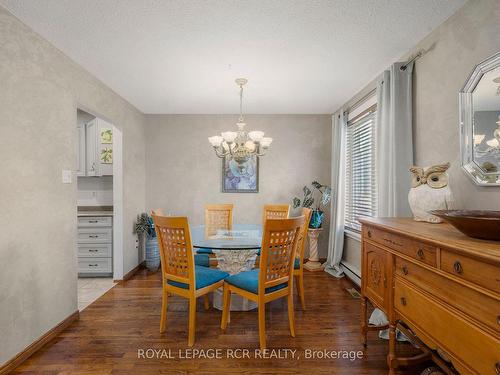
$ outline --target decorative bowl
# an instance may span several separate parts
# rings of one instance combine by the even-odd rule
[[[489,240],[500,241],[500,211],[482,210],[432,210],[432,214],[441,218],[448,222],[461,232],[470,237]]]

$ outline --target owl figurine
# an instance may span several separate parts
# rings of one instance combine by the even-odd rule
[[[429,211],[433,210],[450,209],[453,200],[451,190],[448,184],[449,181],[447,171],[451,164],[449,163],[424,168],[414,166],[409,169],[412,174],[412,186],[408,196],[409,204],[414,216],[414,220],[419,221],[424,221],[432,223],[441,223],[442,219],[429,213]]]

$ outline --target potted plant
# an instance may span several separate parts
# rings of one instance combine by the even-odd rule
[[[158,270],[160,263],[160,258],[157,240],[156,239],[156,235],[152,218],[145,213],[141,213],[143,214],[138,215],[137,220],[135,224],[135,232],[140,236],[145,237],[145,250],[146,266],[148,270],[154,272]]]
[[[293,198],[293,207],[296,208],[301,207],[312,208],[313,210],[310,222],[308,227],[314,229],[321,228],[323,221],[324,217],[324,213],[321,209],[327,206],[331,199],[331,187],[321,184],[316,181],[311,182],[312,188],[311,190],[308,186],[304,186],[303,189],[304,196],[302,200],[297,197]],[[320,196],[315,200],[315,194]],[[315,202],[317,202],[315,206]]]

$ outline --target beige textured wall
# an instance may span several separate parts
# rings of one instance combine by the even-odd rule
[[[451,188],[458,208],[500,210],[500,187],[481,187],[474,184],[461,169],[460,153],[458,93],[462,87],[475,65],[490,56],[500,51],[500,0],[472,0],[430,34],[401,59],[402,60],[422,49],[434,48],[416,62],[414,70],[413,93],[415,164],[425,166],[449,161],[453,164],[449,171]],[[350,262],[359,259],[360,247],[349,241],[349,245],[344,248],[344,259]],[[375,86],[373,81],[362,91],[366,91]]]
[[[468,2],[463,8],[415,47],[414,51],[422,48],[426,49],[435,44],[434,48],[416,62],[415,66],[414,85],[415,164],[424,166],[449,161],[453,164],[450,170],[450,182],[458,207],[472,209],[493,209],[500,210],[500,187],[479,187],[462,172],[460,164],[460,151],[458,93],[466,81],[474,66],[490,56],[500,51],[500,0],[474,0]]]
[[[0,184],[0,364],[5,362],[64,319],[77,310],[76,267],[76,175],[72,184],[61,184],[61,170],[76,168],[76,102],[108,118],[122,130],[124,154],[124,273],[137,265],[137,252],[132,228],[135,215],[145,207],[145,179],[144,116],[133,107],[97,80],[1,7],[0,8],[0,168],[2,177]]]
[[[266,203],[290,203],[294,196],[301,193],[302,186],[316,180],[325,183],[330,182],[331,117],[327,115],[256,115],[246,116],[247,128],[251,130],[261,130],[274,139],[271,149],[260,161],[259,193],[221,193],[221,160],[215,156],[212,148],[208,142],[207,137],[231,129],[236,129],[237,115],[147,115],[147,204],[149,208],[161,207],[165,211],[178,215],[187,215],[192,225],[203,225],[203,208],[205,203],[234,203],[234,223],[261,223],[262,206]],[[328,221],[320,243],[321,256],[326,257],[328,234]]]

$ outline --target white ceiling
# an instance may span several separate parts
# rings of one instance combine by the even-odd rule
[[[233,79],[243,75],[249,79],[245,96],[245,111],[249,113],[332,113],[392,62],[401,56],[464,4],[465,0],[253,0],[245,1],[221,0],[0,0],[2,5],[102,81],[145,113],[236,113],[238,109],[238,91]]]

